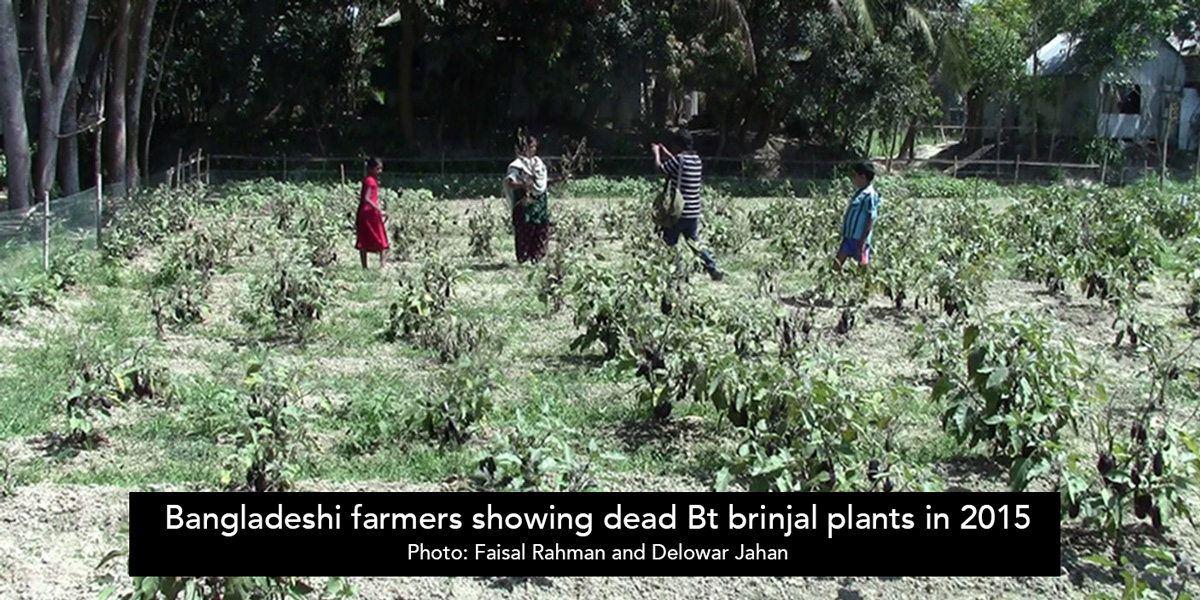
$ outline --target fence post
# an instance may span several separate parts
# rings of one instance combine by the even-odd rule
[[[346,185],[345,167],[343,163],[338,166],[340,167],[341,177],[341,182],[343,186]]]
[[[283,177],[283,182],[287,182],[288,178],[287,171],[287,158],[285,153],[282,157]]]
[[[49,192],[43,192],[42,205],[43,211],[43,269],[48,272],[50,267],[49,262],[50,223],[49,197]]]
[[[1169,148],[1169,144],[1164,135],[1161,151],[1161,158],[1162,156],[1159,178],[1159,185],[1160,191],[1164,188],[1166,175]]]
[[[1021,160],[1021,156],[1018,152],[1016,159],[1014,175],[1014,180],[1013,178],[1014,183],[1019,183],[1019,177]]]
[[[97,249],[102,250],[103,207],[102,198],[103,192],[102,183],[101,154],[101,135],[102,129],[98,127],[95,131],[95,176],[96,210],[96,233]]]
[[[953,176],[957,177],[958,170],[959,168],[959,163],[958,158],[956,155],[954,159]]]
[[[1101,183],[1101,185],[1107,185],[1107,171],[1108,157],[1106,152],[1102,158]]]
[[[175,175],[176,179],[176,188],[182,185],[182,155],[182,148],[178,148],[177,159]]]

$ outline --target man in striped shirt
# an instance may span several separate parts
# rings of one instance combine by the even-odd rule
[[[678,180],[684,203],[684,207],[681,217],[674,226],[664,231],[664,239],[668,245],[673,247],[677,244],[681,234],[697,244],[700,217],[702,213],[701,200],[702,161],[694,149],[694,142],[691,133],[685,129],[681,129],[676,136],[676,142],[680,149],[679,156],[674,156],[661,144],[652,144],[656,167],[670,178],[670,186],[673,191]],[[723,279],[723,274],[718,268],[709,250],[701,248],[699,254],[710,277],[717,282]]]
[[[868,264],[871,251],[871,242],[874,224],[878,216],[880,197],[872,185],[875,174],[873,165],[869,161],[854,165],[854,184],[857,191],[845,213],[841,230],[842,242],[836,261],[839,269],[847,258],[852,258],[864,267]]]

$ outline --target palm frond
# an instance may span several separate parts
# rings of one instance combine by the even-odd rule
[[[829,0],[831,10],[845,23],[863,39],[874,39],[876,35],[876,29],[869,5],[869,0]]]
[[[906,25],[909,29],[917,32],[921,38],[926,50],[932,55],[936,53],[936,43],[927,17],[924,11],[917,7],[912,5],[907,5],[905,8],[905,15]]]
[[[946,32],[942,42],[939,68],[939,72],[944,81],[953,89],[960,94],[965,94],[974,83],[970,68],[970,58],[960,32],[956,31]]]
[[[756,65],[755,50],[751,30],[740,0],[695,0],[716,17],[723,26],[729,27],[737,30],[743,46],[742,58],[746,66],[752,73],[756,73]]]

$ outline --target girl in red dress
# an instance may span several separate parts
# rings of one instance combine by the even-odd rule
[[[356,222],[357,238],[356,248],[360,251],[362,267],[367,269],[367,253],[379,253],[381,270],[385,265],[389,247],[384,224],[384,215],[379,206],[378,197],[379,190],[377,178],[383,169],[382,161],[377,158],[372,158],[367,162],[368,174],[363,183]]]

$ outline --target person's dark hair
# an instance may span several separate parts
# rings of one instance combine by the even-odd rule
[[[675,141],[683,150],[694,150],[694,140],[691,132],[685,128],[680,128],[675,135]]]
[[[368,170],[380,167],[382,166],[382,160],[377,157],[372,157],[366,160],[366,166]]]
[[[521,155],[527,152],[531,145],[536,144],[538,140],[534,135],[523,135],[518,140],[518,150]]]
[[[862,161],[854,165],[853,170],[855,174],[866,176],[868,182],[872,182],[875,177],[875,172],[874,165],[868,161]]]

